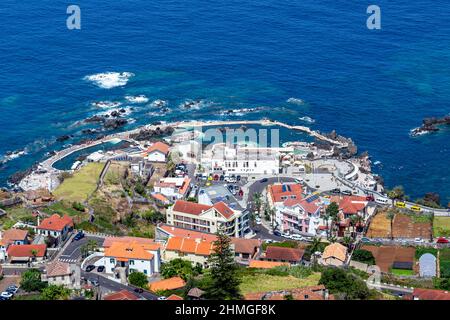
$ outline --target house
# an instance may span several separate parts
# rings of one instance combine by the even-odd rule
[[[7,230],[2,233],[0,233],[0,261],[5,261],[7,256],[7,252],[8,246],[13,245],[11,244],[18,245],[23,245],[28,243],[28,239],[27,238],[28,234],[28,230],[16,229],[12,228]]]
[[[431,289],[414,288],[412,295],[412,299],[415,300],[450,300],[450,294],[448,291]]]
[[[287,199],[299,200],[303,198],[303,189],[301,185],[296,183],[286,183],[282,184],[275,184],[267,186],[267,200],[270,207],[273,208],[278,205],[282,205]]]
[[[295,248],[291,248],[272,246],[267,246],[265,254],[261,255],[260,260],[267,261],[279,262],[288,263],[292,265],[296,265],[300,263],[303,257],[304,250]]]
[[[32,245],[34,244],[15,245],[13,244],[8,246],[7,252],[7,256],[8,260],[12,263],[16,262],[20,263],[39,262],[43,261],[46,257],[47,247],[45,244]]]
[[[154,170],[154,166],[149,162],[143,158],[141,157],[131,157],[130,160],[130,170],[133,175],[142,178],[143,182],[148,182],[148,181],[153,174]]]
[[[102,261],[105,268],[105,273],[115,273],[117,268],[123,268],[126,274],[136,271],[141,272],[150,276],[154,273],[160,272],[161,256],[161,245],[153,240],[151,239],[135,237],[107,237],[103,243],[104,253],[104,257]]]
[[[201,164],[207,173],[213,173],[227,175],[263,175],[278,174],[280,170],[279,151],[274,148],[265,148],[249,147],[238,145],[227,145],[223,143],[217,143],[219,144],[214,144],[210,150],[205,150],[201,158]]]
[[[54,199],[53,195],[46,189],[42,188],[41,189],[33,190],[26,191],[24,194],[24,198],[26,202],[28,205],[36,207],[44,205],[54,200]]]
[[[127,290],[124,289],[122,290],[108,294],[103,297],[103,300],[139,300],[139,298],[134,294]]]
[[[164,249],[163,259],[167,261],[177,258],[182,258],[190,261],[194,263],[200,263],[202,266],[207,267],[207,260],[214,248],[213,242],[217,240],[217,236],[214,234],[200,232],[176,227],[165,224],[161,224],[156,227],[155,236],[157,240],[166,241],[166,245]],[[262,240],[258,239],[250,239],[231,237],[231,243],[236,262],[243,264],[248,264],[250,260],[258,257],[261,251]]]
[[[166,144],[161,142],[157,142],[153,144],[144,152],[144,156],[146,156],[147,160],[151,162],[166,162],[169,153],[169,149],[170,147]]]
[[[66,215],[62,216],[62,217],[57,214],[53,214],[51,217],[43,219],[41,223],[38,224],[37,230],[37,234],[49,237],[55,238],[57,244],[61,244],[73,230],[74,224],[72,218]]]
[[[240,211],[231,208],[223,202],[219,202],[212,205],[205,205],[182,200],[177,200],[175,204],[166,210],[167,223],[173,226],[202,232],[215,233],[219,230],[230,236],[234,236],[238,237],[243,236],[248,227],[248,222],[246,216]]]
[[[61,285],[70,288],[79,288],[80,284],[80,280],[77,276],[74,268],[71,267],[70,264],[57,260],[46,265],[46,269],[42,280],[47,281],[49,285]]]
[[[196,287],[189,290],[187,296],[193,300],[200,300],[202,296],[202,295],[206,292]]]
[[[164,196],[168,199],[174,201],[186,198],[189,192],[190,188],[191,179],[188,177],[180,178],[166,177],[168,178],[163,178],[154,184],[154,192],[158,194],[162,194]]]
[[[317,195],[313,195],[304,199],[294,198],[289,198],[280,203],[275,206],[275,216],[276,222],[282,232],[294,234],[297,233],[307,235],[315,235],[319,231],[320,221],[320,217],[322,206]]]
[[[194,239],[190,238],[172,237],[168,239],[164,252],[164,260],[169,261],[175,259],[180,258],[191,261],[194,264],[199,264],[203,267],[207,267],[207,261],[209,257],[213,251],[213,241],[208,240],[200,238]]]
[[[286,300],[290,299],[295,300],[334,300],[334,297],[328,293],[328,290],[322,285],[308,287],[277,291],[263,292],[245,294],[244,297],[245,300]]]
[[[151,197],[156,200],[156,203],[160,205],[169,205],[171,203],[169,199],[163,195],[158,193],[151,193]]]
[[[149,289],[154,292],[161,291],[169,290],[173,290],[183,288],[186,284],[184,280],[182,278],[178,277],[174,277],[166,279],[150,283],[149,284]]]
[[[289,266],[291,265],[287,262],[268,261],[260,260],[250,260],[248,268],[266,269],[270,269],[281,266]]]
[[[321,264],[325,265],[326,266],[342,266],[346,263],[347,255],[347,248],[344,246],[338,243],[333,243],[325,247],[325,248],[321,258]]]

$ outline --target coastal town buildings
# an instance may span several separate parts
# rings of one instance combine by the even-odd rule
[[[228,175],[275,175],[279,173],[280,167],[279,153],[278,150],[269,148],[244,147],[238,145],[214,144],[210,150],[205,151],[202,156],[201,163],[202,167],[209,173],[214,173]]]
[[[35,245],[34,244],[14,245],[15,244],[8,246],[7,253],[7,261],[11,263],[21,263],[42,262],[46,258],[47,250],[47,245],[43,244],[39,244]]]
[[[320,264],[327,266],[333,266],[338,267],[342,266],[346,263],[347,257],[347,247],[344,246],[339,243],[334,243],[325,247],[324,251],[320,260]]]
[[[244,230],[248,228],[248,224],[246,216],[241,211],[235,210],[229,207],[223,202],[218,202],[211,206],[182,200],[177,200],[174,205],[167,210],[166,215],[168,224],[182,228],[191,229],[197,231],[211,233],[215,233],[219,230],[230,236],[240,237],[244,235]]]
[[[145,149],[144,155],[148,161],[153,162],[166,162],[169,152],[170,147],[166,144],[162,142],[154,142],[146,151]]]
[[[74,225],[72,218],[66,215],[62,216],[62,217],[57,214],[53,214],[53,215],[49,217],[42,220],[38,225],[36,229],[38,235],[42,235],[46,237],[51,237],[55,239],[57,244],[59,244],[67,239],[68,235],[72,232]]]
[[[186,198],[189,193],[191,186],[191,179],[188,177],[179,178],[167,177],[168,178],[163,178],[158,181],[154,185],[153,189],[155,193],[161,194],[167,199],[174,201]]]
[[[42,277],[42,281],[47,281],[49,285],[61,285],[70,288],[80,288],[80,277],[76,275],[75,268],[80,268],[74,265],[73,269],[70,264],[57,260],[50,263],[46,265],[45,271]]]
[[[12,228],[10,229],[3,231],[5,232],[0,232],[0,262],[4,262],[6,260],[7,256],[7,250],[10,245],[23,245],[28,243],[28,231],[26,230]]]
[[[296,248],[292,248],[273,246],[268,246],[265,252],[260,256],[260,260],[272,262],[288,263],[291,265],[296,265],[300,264],[304,254],[304,250]]]

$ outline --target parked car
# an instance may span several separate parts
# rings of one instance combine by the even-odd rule
[[[144,290],[141,288],[135,288],[134,291],[138,293],[143,293]]]
[[[163,296],[161,296],[157,298],[159,299],[157,300],[167,300],[167,297]]]
[[[241,180],[241,176],[239,175],[237,175],[236,178],[237,181],[240,181]]]
[[[104,266],[98,266],[97,269],[98,272],[104,272],[105,268]]]
[[[266,178],[264,178],[260,180],[260,183],[264,183],[268,181],[268,179]]]
[[[337,194],[341,193],[340,189],[338,188],[334,188],[336,189],[332,189],[330,192],[333,194]]]
[[[220,175],[219,180],[220,181],[224,181],[224,177],[225,179],[224,175]]]
[[[366,237],[362,237],[364,238],[361,238],[361,242],[365,243],[369,243],[372,241],[368,238]]]
[[[439,238],[438,238],[436,242],[439,243],[445,244],[450,242],[448,241],[450,240],[445,239],[447,238],[441,237]]]
[[[93,265],[88,265],[85,270],[86,272],[90,272],[94,270],[95,268],[95,266]]]
[[[89,281],[92,285],[97,287],[98,286],[100,285],[98,280],[94,279],[89,279]]]
[[[352,196],[352,192],[348,190],[343,190],[341,193],[344,195],[350,196],[351,194]]]
[[[414,241],[416,243],[422,243],[425,241],[421,238],[415,238]]]
[[[5,291],[13,294],[13,295],[17,293],[18,289],[19,288],[15,285],[12,285],[8,287]]]
[[[78,241],[84,237],[84,235],[83,231],[81,231],[77,233],[73,239],[73,241]]]
[[[262,220],[260,218],[256,218],[255,221],[257,225],[261,225],[262,224]]]
[[[304,239],[302,236],[297,234],[294,234],[290,237],[294,240],[301,241]]]
[[[5,297],[1,296],[0,297],[0,301],[5,301],[10,299]]]
[[[288,233],[283,233],[281,236],[285,238],[292,239],[292,235],[291,235]]]
[[[281,237],[282,235],[280,231],[276,230],[272,232],[274,233],[273,234],[276,236]]]
[[[368,195],[367,197],[366,195],[366,200],[369,201],[374,201],[375,200],[373,195]]]
[[[0,296],[5,298],[10,299],[13,297],[13,294],[6,291],[5,291],[1,293]]]

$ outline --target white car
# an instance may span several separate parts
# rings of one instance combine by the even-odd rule
[[[294,240],[300,241],[304,239],[301,235],[295,234],[290,237]]]
[[[288,233],[283,233],[281,236],[285,238],[292,239],[292,235],[291,235]]]
[[[414,241],[416,243],[422,243],[425,241],[421,238],[415,238]]]
[[[0,295],[2,297],[7,298],[9,299],[13,297],[13,294],[5,291],[6,292],[2,292]]]
[[[167,300],[167,297],[163,296],[161,296],[156,299],[160,300]]]

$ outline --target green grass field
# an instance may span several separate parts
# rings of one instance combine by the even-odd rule
[[[396,269],[391,269],[391,273],[398,276],[410,276],[414,275],[414,274],[413,270]]]
[[[443,236],[447,237],[450,236],[450,217],[442,217],[436,216],[434,217],[433,228],[433,233],[434,237],[438,237]]]
[[[242,294],[261,292],[273,291],[291,289],[317,285],[320,279],[320,273],[315,273],[303,279],[301,279],[291,276],[274,276],[265,274],[261,274],[243,275],[240,287]]]
[[[104,163],[89,163],[80,169],[79,171],[75,172],[73,176],[66,179],[63,182],[53,193],[57,199],[64,200],[70,202],[81,202],[85,201],[90,194],[95,191],[98,180],[101,172],[104,166]]]

